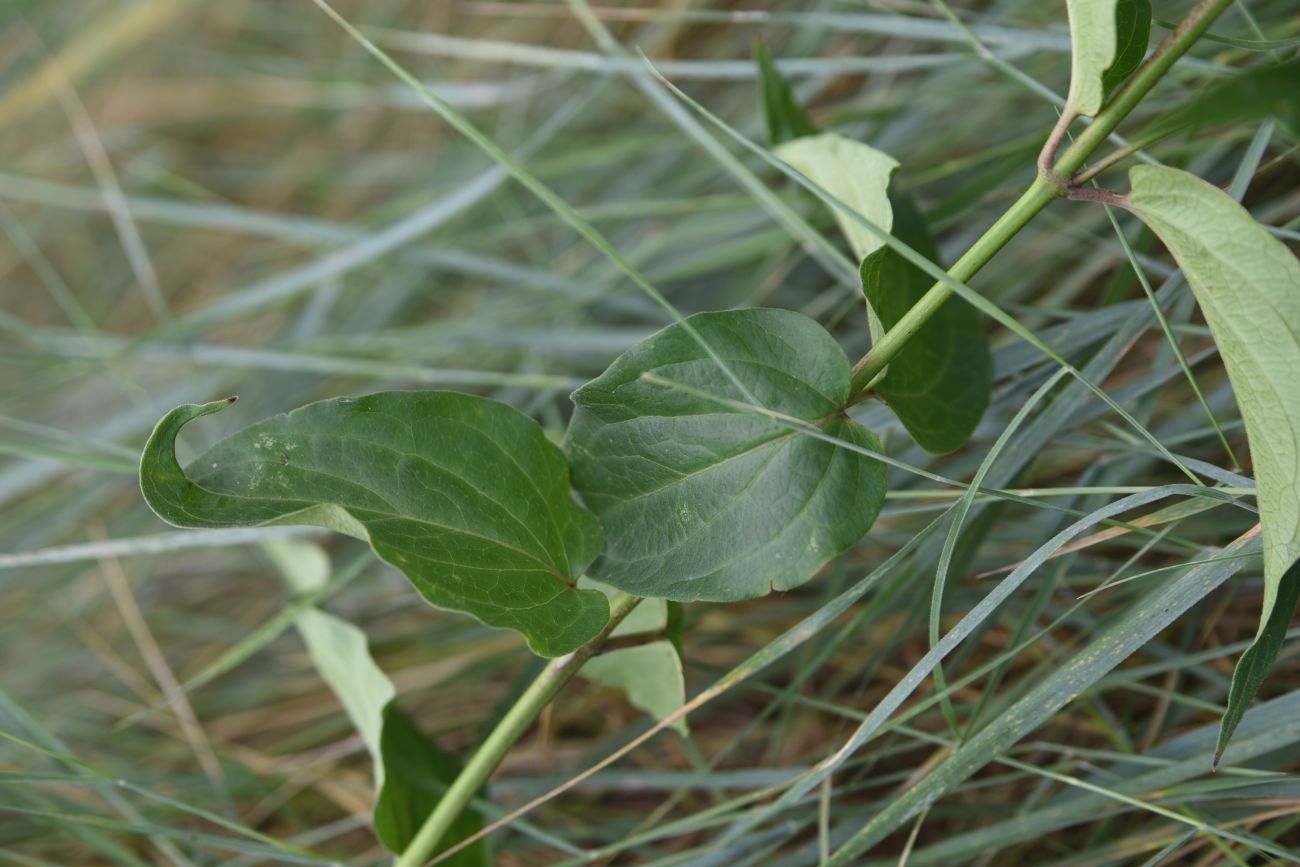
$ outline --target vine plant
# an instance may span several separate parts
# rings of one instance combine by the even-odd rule
[[[470,804],[501,760],[568,680],[580,672],[631,691],[634,700],[668,724],[684,700],[678,643],[670,639],[674,604],[742,600],[801,585],[870,530],[887,493],[886,457],[876,436],[849,416],[851,407],[872,397],[886,401],[919,446],[940,454],[963,446],[990,401],[991,362],[977,310],[1000,313],[964,284],[1050,202],[1058,198],[1100,202],[1132,211],[1163,240],[1185,274],[1215,337],[1240,404],[1252,454],[1264,543],[1266,594],[1259,635],[1238,666],[1220,736],[1220,754],[1275,657],[1300,592],[1300,342],[1300,262],[1226,193],[1181,170],[1144,165],[1132,169],[1128,194],[1095,188],[1090,181],[1133,148],[1088,167],[1084,164],[1232,1],[1202,0],[1148,57],[1148,0],[1067,0],[1074,56],[1069,98],[1041,153],[1038,176],[1018,200],[945,272],[923,219],[903,192],[889,187],[896,160],[864,144],[813,128],[760,46],[758,57],[773,153],[830,204],[859,266],[873,335],[871,350],[853,365],[829,333],[802,314],[769,308],[691,315],[641,342],[573,395],[575,410],[562,448],[551,443],[534,420],[495,400],[451,392],[389,392],[321,401],[256,424],[227,438],[182,469],[174,455],[177,433],[192,420],[230,407],[235,398],[175,408],[161,420],[143,451],[139,476],[145,500],[162,519],[183,528],[316,524],[366,541],[431,603],[522,634],[533,651],[552,660],[460,770],[395,709],[391,685],[365,696],[335,683],[376,758],[377,831],[403,867],[425,863],[437,854],[483,863]],[[429,103],[589,238],[602,241],[589,225],[445,104],[426,92]],[[299,622],[323,670],[344,651],[364,657],[365,641],[326,619]],[[402,77],[410,78],[322,3],[323,8]],[[420,774],[451,783],[441,798],[431,798]],[[1071,127],[1081,116],[1092,120],[1062,152]],[[654,290],[602,243],[644,289]]]

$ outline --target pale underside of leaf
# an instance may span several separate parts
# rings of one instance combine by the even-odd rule
[[[294,624],[305,643],[317,670],[335,693],[372,757],[377,793],[384,786],[381,744],[383,708],[397,696],[393,685],[371,658],[366,637],[358,627],[315,608],[306,608],[294,618]],[[324,588],[328,581],[330,567],[328,555],[317,545],[296,540],[273,540],[263,544],[263,549],[295,594],[307,594]]]
[[[601,536],[593,516],[573,502],[564,456],[531,420],[502,403],[452,392],[390,392],[318,402],[252,426],[222,441],[182,471],[173,458],[176,432],[189,420],[224,407],[225,403],[180,407],[159,423],[142,460],[141,482],[147,501],[164,520],[183,527],[255,526],[276,523],[316,523],[368,539],[379,556],[402,571],[426,599],[437,606],[467,612],[488,624],[523,632],[536,652],[552,656],[570,651],[595,635],[608,619],[608,606],[602,594],[575,589],[576,578],[600,550]]]
[[[623,691],[632,705],[642,710],[658,722],[682,707],[685,702],[685,687],[681,661],[673,644],[667,640],[659,640],[633,647],[623,648],[590,659],[581,672],[583,677],[599,684]],[[679,718],[669,726],[683,736],[688,734],[685,718]]]
[[[887,190],[893,173],[900,165],[893,157],[870,146],[835,133],[823,133],[794,139],[776,148],[774,154],[871,223],[887,233],[893,226],[893,213]],[[833,209],[836,220],[858,263],[885,244],[880,238],[837,209]],[[872,341],[877,341],[885,333],[875,311],[868,305]]]
[[[372,757],[376,797],[374,822],[377,835],[390,851],[401,852],[439,797],[432,784],[450,785],[459,771],[459,764],[425,736],[395,704],[396,688],[372,658],[365,634],[357,626],[317,608],[307,607],[293,619],[319,674],[332,689]],[[317,545],[293,540],[275,540],[262,546],[292,591],[299,595],[318,591],[327,585],[330,569],[329,557]],[[444,842],[444,848],[475,833],[483,824],[482,817],[470,809],[458,821]],[[489,864],[486,846],[482,842],[455,857],[450,863],[464,867]]]
[[[1225,744],[1232,725],[1249,701],[1280,646],[1266,630],[1286,630],[1291,611],[1274,613],[1282,583],[1300,556],[1300,374],[1300,261],[1225,192],[1190,174],[1176,169],[1141,166],[1132,169],[1129,205],[1171,250],[1194,292],[1219,349],[1244,420],[1257,488],[1264,550],[1265,594],[1259,630],[1247,672],[1239,665],[1225,726]],[[1255,683],[1251,690],[1238,689],[1237,679],[1248,678]],[[1271,655],[1258,653],[1260,647],[1272,647]],[[1285,594],[1294,606],[1294,592]]]
[[[849,364],[835,341],[812,320],[788,310],[747,310],[695,315],[689,321],[763,406],[755,410],[725,403],[743,398],[684,329],[672,325],[625,353],[603,375],[574,393],[577,408],[565,443],[574,466],[574,484],[605,527],[606,549],[591,570],[593,577],[630,593],[682,601],[746,599],[805,583],[823,563],[855,543],[872,523],[884,499],[884,465],[857,452],[793,429],[790,419],[874,452],[880,447],[873,434],[840,415],[849,392]]]
[[[581,676],[597,683],[622,691],[632,705],[644,711],[658,722],[681,707],[685,701],[685,686],[683,664],[678,648],[667,639],[651,640],[654,636],[665,634],[669,624],[668,603],[662,598],[644,598],[611,634],[611,639],[647,635],[646,644],[607,651],[590,660],[580,671]],[[611,597],[618,591],[584,576],[578,586],[595,588]],[[689,734],[685,717],[672,723],[672,728],[684,736]]]
[[[1068,102],[1069,106],[1082,115],[1093,116],[1101,109],[1105,99],[1104,76],[1115,60],[1117,51],[1116,0],[1067,0],[1072,50],[1072,71]]]

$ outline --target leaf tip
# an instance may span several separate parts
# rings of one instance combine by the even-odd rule
[[[184,417],[184,423],[193,419],[222,411],[228,408],[239,399],[233,395],[228,397],[202,404],[179,407],[176,411]]]

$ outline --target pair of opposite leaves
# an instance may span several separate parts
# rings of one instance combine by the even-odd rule
[[[579,405],[569,440],[577,485],[609,534],[596,573],[629,592],[685,600],[746,598],[802,583],[825,561],[854,543],[872,523],[884,494],[884,469],[868,455],[878,447],[872,435],[842,416],[849,392],[847,362],[831,338],[810,320],[782,311],[754,310],[698,315],[649,338],[574,396]],[[601,550],[601,528],[570,497],[564,461],[529,420],[500,405],[462,395],[432,392],[325,401],[236,434],[194,463],[192,482],[174,459],[174,437],[183,424],[229,403],[179,407],[160,422],[141,462],[142,488],[159,516],[180,526],[205,527],[277,523],[317,523],[370,541],[381,557],[404,571],[428,600],[525,633],[536,652],[551,656],[572,649],[599,630],[609,614],[603,597],[575,588],[577,577]],[[1235,675],[1221,746],[1275,657],[1300,588],[1293,566],[1300,555],[1297,455],[1300,451],[1300,386],[1288,373],[1300,356],[1300,267],[1288,250],[1223,193],[1185,172],[1139,167],[1126,204],[1156,231],[1174,253],[1198,296],[1236,389],[1254,456],[1265,545],[1266,597],[1258,638]],[[952,329],[935,341],[914,340],[877,385],[920,444],[946,451],[943,439],[977,420],[984,407],[954,422],[943,390],[953,384],[925,354],[937,345],[949,354],[971,311],[951,303],[927,327],[939,327],[948,312]],[[1135,61],[1106,22],[1145,4],[1128,0],[1071,0],[1075,65],[1070,102],[1080,113],[1093,114]],[[806,136],[789,144],[783,156],[879,227],[878,202],[856,196],[865,179],[893,170],[889,158],[837,136]],[[889,258],[892,248],[865,253],[862,272],[876,332],[907,309],[918,273]],[[878,241],[837,212],[855,250]],[[941,419],[928,429],[924,410],[938,407]],[[1135,28],[1149,25],[1149,8],[1136,17]],[[1128,44],[1144,47],[1145,39],[1128,33]]]
[[[879,447],[871,433],[841,416],[849,391],[848,361],[830,336],[808,318],[785,311],[752,310],[698,315],[648,338],[574,395],[578,406],[568,443],[577,487],[608,533],[596,577],[635,594],[686,600],[747,598],[796,585],[859,538],[873,521],[884,493],[884,468],[867,455]],[[182,424],[229,403],[179,407],[161,421],[142,457],[141,480],[147,501],[165,520],[188,528],[311,522],[369,540],[382,558],[402,570],[431,602],[522,632],[543,655],[566,653],[596,633],[608,618],[605,597],[574,585],[602,549],[600,524],[570,494],[567,462],[532,421],[503,405],[466,394],[394,393],[323,401],[246,429],[219,444],[183,472],[174,458],[174,439]],[[1294,333],[1300,296],[1295,258],[1222,192],[1176,170],[1135,168],[1132,206],[1171,246],[1201,299],[1242,402],[1260,484],[1269,580],[1266,621],[1286,570],[1298,555],[1294,430],[1300,430],[1291,361],[1300,356]],[[748,393],[741,396],[719,371],[720,361]]]
[[[142,458],[141,481],[147,503],[166,521],[186,528],[312,523],[369,541],[381,558],[401,570],[428,601],[522,633],[536,652],[550,657],[570,651],[595,635],[609,618],[605,596],[576,586],[584,573],[632,594],[680,601],[748,599],[804,583],[827,561],[855,544],[873,523],[885,497],[886,475],[875,436],[843,413],[852,396],[849,361],[831,336],[811,319],[788,310],[755,309],[698,314],[665,329],[632,348],[573,396],[577,407],[565,445],[584,508],[572,499],[569,462],[532,420],[497,402],[450,392],[396,392],[322,401],[263,422],[227,438],[182,470],[175,458],[175,435],[190,420],[228,407],[229,401],[179,407],[159,422]],[[911,342],[877,386],[918,442],[932,451],[951,451],[966,440],[988,404],[991,364],[978,320],[968,306],[950,302]],[[898,211],[896,233],[934,259],[934,245],[918,216],[903,202],[890,205],[887,188],[896,161],[867,146],[826,134],[789,143],[777,153],[888,232]],[[929,286],[926,276],[848,220],[844,229],[860,258],[872,320],[891,326]]]
[[[783,311],[755,310],[700,315],[649,338],[575,395],[578,406],[568,441],[576,485],[607,531],[596,575],[627,592],[681,600],[749,598],[802,583],[827,560],[856,542],[875,519],[884,496],[885,469],[868,455],[880,446],[868,431],[842,417],[851,391],[848,362],[831,338],[811,320]],[[146,448],[140,476],[147,501],[164,519],[181,526],[213,527],[276,523],[316,523],[369,541],[381,557],[404,572],[429,601],[523,633],[538,654],[564,654],[593,636],[609,617],[604,596],[575,586],[602,549],[601,527],[570,495],[566,462],[531,421],[507,408],[465,395],[400,393],[324,401],[255,426],[225,440],[183,472],[173,456],[176,433],[189,419],[224,408],[228,402],[180,407],[162,420]],[[948,451],[964,442],[988,402],[989,360],[974,312],[963,304],[948,304],[875,384],[922,446]],[[804,122],[777,153],[879,228],[890,231],[894,208],[885,194],[894,159],[836,135],[819,136]],[[928,280],[862,226],[836,213],[862,267],[873,338],[898,319],[924,291]],[[906,205],[897,232],[910,245],[935,259],[932,240]],[[763,66],[765,86],[789,97],[770,64]],[[768,96],[769,120],[790,109]],[[675,384],[650,383],[646,373]]]

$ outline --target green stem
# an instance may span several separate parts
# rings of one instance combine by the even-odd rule
[[[965,283],[973,276],[1033,218],[1054,199],[1069,192],[1065,180],[1075,175],[1094,152],[1232,2],[1228,0],[1201,0],[1118,92],[1046,173],[1042,172],[1019,199],[1001,216],[949,270],[949,274],[956,282]],[[954,293],[950,287],[941,282],[935,284],[871,349],[853,368],[854,402],[863,398],[867,387],[886,367],[907,342]]]
[[[965,283],[976,273],[1035,216],[1059,194],[1054,185],[1040,175],[1025,192],[947,271],[954,280]],[[867,387],[907,342],[950,297],[954,291],[944,283],[937,283],[890,328],[853,369],[852,386],[856,401]]]
[[[431,859],[449,828],[466,808],[511,748],[524,734],[559,691],[604,645],[614,630],[641,600],[620,592],[611,601],[611,616],[607,625],[598,635],[570,654],[554,659],[527,688],[483,742],[432,811],[408,846],[394,862],[394,867],[419,867]]]
[[[1099,175],[1176,131],[1176,127],[1150,133],[1131,143],[1112,152],[1102,159],[1095,162],[1069,179],[1069,187],[1081,187]]]

